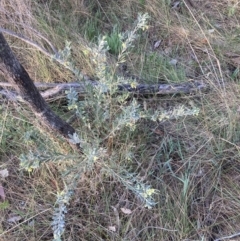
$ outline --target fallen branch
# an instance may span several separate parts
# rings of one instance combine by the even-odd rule
[[[179,94],[188,94],[195,93],[201,91],[205,91],[209,88],[207,85],[199,81],[190,81],[185,83],[175,84],[157,84],[153,85],[143,84],[139,84],[135,87],[133,87],[129,84],[118,85],[119,93],[127,91],[133,94],[148,95],[156,94],[156,95]],[[48,89],[40,93],[44,99],[48,99],[63,93],[71,88],[73,88],[78,94],[82,96],[86,95],[86,86],[91,85],[97,87],[99,86],[99,82],[91,80],[86,81],[88,82],[78,83],[74,82],[72,83],[35,83],[35,86],[40,89]],[[3,89],[0,93],[5,96],[9,99],[14,101],[18,99],[16,93],[9,91],[5,91]],[[4,82],[0,82],[0,86],[5,87],[14,87],[11,83]]]
[[[36,88],[53,88],[41,93],[42,97],[46,99],[52,98],[65,90],[73,88],[81,95],[86,95],[86,85],[88,84],[98,86],[99,82],[93,80],[89,80],[88,76],[84,75],[80,72],[73,66],[65,64],[65,61],[58,57],[59,53],[56,49],[47,38],[44,37],[39,33],[36,34],[46,41],[52,50],[53,53],[48,52],[46,49],[40,46],[35,42],[32,41],[21,35],[4,28],[0,28],[0,32],[2,32],[20,39],[25,42],[31,45],[50,58],[55,60],[66,68],[72,71],[79,79],[83,79],[83,83],[62,83],[64,84],[35,83]],[[189,94],[208,89],[208,87],[201,81],[189,81],[189,82],[177,84],[159,84],[153,85],[143,84],[139,84],[135,87],[133,87],[129,84],[118,85],[119,92],[126,91],[130,92],[134,94],[148,95],[155,94],[159,95],[174,94],[181,94],[179,93]],[[11,87],[8,83],[1,83],[0,81],[0,86]],[[2,91],[2,94],[7,93]],[[9,95],[5,95],[6,97]]]
[[[188,82],[176,84],[158,84],[152,85],[144,84],[140,84],[133,88],[130,84],[126,84],[118,86],[119,90],[122,91],[127,91],[136,94],[146,95],[151,94],[161,95],[176,94],[186,94],[195,93],[199,91],[207,90],[208,88],[206,84],[202,83],[199,81],[190,81]]]

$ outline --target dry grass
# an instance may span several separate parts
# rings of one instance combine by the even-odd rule
[[[210,241],[239,232],[240,219],[239,156],[240,133],[239,118],[240,111],[239,88],[239,42],[240,5],[239,1],[216,0],[181,1],[180,6],[174,1],[155,0],[91,1],[70,0],[44,1],[17,0],[11,1],[1,0],[0,5],[0,16],[1,26],[24,36],[50,51],[51,49],[42,36],[48,39],[58,49],[63,49],[66,39],[72,42],[72,54],[76,66],[89,76],[95,76],[95,68],[85,54],[85,46],[92,46],[96,41],[94,33],[109,34],[115,24],[123,31],[129,29],[140,11],[149,13],[151,17],[150,27],[147,32],[142,34],[127,58],[127,71],[119,73],[129,76],[148,77],[148,82],[173,81],[172,76],[182,76],[180,82],[189,79],[202,80],[210,86],[210,92],[189,96],[166,96],[160,100],[156,97],[145,100],[148,108],[166,108],[177,103],[189,105],[193,103],[201,108],[200,115],[162,123],[142,121],[139,129],[130,134],[123,133],[117,138],[108,141],[109,151],[119,153],[115,166],[123,165],[137,173],[149,184],[160,191],[156,194],[157,205],[149,210],[143,207],[137,197],[113,178],[101,172],[97,165],[95,169],[83,176],[78,184],[73,198],[70,203],[66,219],[66,229],[63,240],[111,240],[152,241],[199,240]],[[63,169],[58,163],[47,163],[30,175],[20,170],[18,158],[20,154],[41,144],[66,154],[70,151],[61,140],[57,140],[39,129],[35,119],[26,107],[1,101],[0,116],[0,170],[7,168],[10,176],[1,181],[6,194],[6,207],[0,202],[0,240],[52,240],[51,224],[56,192],[63,189],[63,182],[59,171]],[[21,62],[35,81],[50,82],[69,82],[75,79],[73,75],[21,40],[6,35],[9,43]],[[28,130],[37,133],[34,142],[25,142],[23,136]],[[132,144],[135,156],[132,161],[126,161],[124,154]],[[178,75],[168,62],[176,58]],[[18,216],[22,218],[15,222],[7,222],[9,218]],[[63,117],[65,108],[54,106]],[[121,207],[131,210],[131,214],[123,214]],[[86,20],[93,22],[93,30],[86,24]],[[161,45],[154,50],[154,44],[161,39]],[[115,60],[115,56],[110,56],[110,66]],[[91,41],[85,36],[94,36]],[[80,132],[82,127],[75,123]]]

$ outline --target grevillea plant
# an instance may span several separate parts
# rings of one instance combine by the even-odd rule
[[[86,47],[83,51],[89,58],[96,70],[96,75],[99,85],[94,85],[86,83],[86,96],[83,101],[78,99],[78,94],[74,89],[70,89],[67,93],[68,107],[70,111],[74,111],[80,122],[79,133],[75,133],[69,137],[72,143],[76,143],[80,144],[83,154],[64,155],[55,152],[50,149],[42,151],[31,151],[27,154],[22,154],[20,158],[21,162],[21,166],[29,171],[39,167],[41,163],[46,162],[53,161],[57,162],[70,160],[66,168],[61,170],[65,186],[64,190],[57,194],[56,206],[54,210],[52,226],[55,241],[60,241],[65,229],[65,216],[69,202],[80,177],[82,173],[93,170],[95,166],[100,167],[101,173],[112,177],[134,193],[145,207],[151,208],[155,205],[154,196],[158,191],[153,188],[148,184],[141,181],[138,174],[130,171],[124,166],[115,161],[119,159],[118,154],[130,161],[134,155],[134,147],[129,139],[129,148],[126,152],[121,154],[116,151],[108,152],[107,141],[112,138],[117,138],[123,132],[132,132],[137,130],[139,121],[143,119],[154,121],[163,121],[189,115],[197,115],[200,109],[194,108],[190,109],[181,105],[170,110],[162,111],[148,111],[141,107],[137,100],[126,93],[118,94],[118,86],[127,83],[133,87],[137,84],[135,80],[130,79],[126,79],[116,74],[118,66],[126,61],[126,57],[133,46],[135,41],[139,34],[147,28],[147,21],[150,17],[146,14],[139,14],[138,18],[134,26],[133,30],[118,35],[118,41],[121,41],[115,66],[111,68],[108,62],[108,54],[109,48],[106,36],[100,37],[97,46]],[[71,46],[68,41],[64,50],[52,57],[72,71],[81,81],[85,81],[81,73],[70,60],[71,51]]]

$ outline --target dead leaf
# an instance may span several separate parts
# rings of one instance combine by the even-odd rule
[[[0,170],[0,175],[3,179],[4,178],[8,177],[9,173],[7,169],[2,169],[4,170]]]
[[[133,212],[129,209],[125,208],[121,208],[121,211],[125,214],[131,214]]]
[[[154,45],[154,49],[153,47],[154,50],[158,48],[160,45],[162,41],[163,40],[158,40],[160,41],[156,41]]]
[[[22,217],[18,215],[19,216],[14,216],[9,218],[8,220],[7,218],[7,222],[11,223],[15,223],[21,220],[22,218]]]
[[[5,199],[5,194],[3,186],[0,184],[0,196],[4,201]]]
[[[116,226],[109,226],[108,229],[113,232],[116,232]]]
[[[173,3],[171,9],[176,9],[180,8],[180,1],[177,1]]]

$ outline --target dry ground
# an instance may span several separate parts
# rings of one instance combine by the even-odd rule
[[[63,49],[66,40],[72,42],[72,57],[77,67],[85,74],[92,77],[97,76],[95,66],[85,53],[86,47],[96,45],[99,34],[111,36],[116,25],[121,33],[132,28],[138,12],[147,12],[150,16],[149,28],[135,41],[135,47],[128,53],[126,64],[117,70],[118,74],[137,78],[148,83],[168,82],[169,83],[196,80],[202,81],[209,86],[209,91],[188,96],[183,95],[156,97],[154,96],[138,101],[147,108],[163,110],[179,104],[201,108],[198,116],[190,116],[158,123],[145,120],[139,122],[137,129],[130,134],[123,132],[113,139],[109,138],[104,145],[114,154],[115,171],[122,166],[138,174],[142,181],[159,191],[154,196],[156,204],[152,209],[145,208],[135,194],[114,177],[102,172],[99,165],[82,175],[77,184],[66,215],[66,229],[62,240],[82,240],[91,241],[98,240],[155,241],[200,240],[204,241],[227,240],[226,236],[235,236],[231,240],[240,240],[240,197],[240,133],[239,118],[240,114],[239,81],[240,47],[240,2],[236,0],[184,0],[180,1],[162,0],[93,0],[89,1],[79,0],[32,1],[28,0],[0,0],[0,20],[1,26],[36,42],[41,46],[51,50],[43,37],[47,38],[58,49]],[[19,167],[20,154],[40,148],[67,155],[72,152],[64,141],[43,131],[29,109],[21,103],[12,103],[2,98],[0,109],[0,170],[8,170],[8,176],[0,180],[6,196],[0,200],[0,240],[6,241],[29,240],[53,240],[51,224],[57,192],[63,190],[64,184],[60,172],[74,161],[74,157],[71,161],[46,162],[30,174]],[[72,73],[50,59],[22,40],[5,34],[11,47],[34,81],[43,82],[70,82],[74,80]],[[59,100],[50,104],[65,120],[69,117],[65,100]],[[116,62],[115,41],[108,56],[110,67]],[[101,135],[99,128],[94,121],[92,133]],[[73,123],[79,132],[83,132],[80,120]],[[130,159],[125,158],[130,150],[133,155]],[[6,80],[1,76],[1,82]]]

